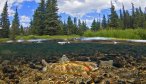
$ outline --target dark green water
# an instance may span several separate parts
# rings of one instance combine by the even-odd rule
[[[62,45],[56,43],[58,42],[46,42],[44,43],[22,43],[4,44],[0,44],[0,55],[1,59],[15,59],[19,57],[31,58],[34,59],[56,57],[60,57],[64,54],[70,55],[73,56],[90,56],[94,55],[97,51],[106,54],[129,54],[135,57],[142,56],[146,56],[146,45],[140,44],[130,45],[132,44],[116,44],[118,45],[109,44],[91,43],[74,43]]]

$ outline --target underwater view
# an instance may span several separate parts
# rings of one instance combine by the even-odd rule
[[[110,41],[104,41],[104,43],[100,40],[95,41],[87,40],[89,41],[73,40],[69,41],[55,40],[49,40],[39,43],[35,42],[13,43],[4,43],[0,44],[0,62],[1,66],[0,75],[0,79],[4,81],[2,82],[2,83],[29,84],[33,84],[37,83],[42,84],[48,84],[52,83],[63,84],[69,83],[82,84],[82,83],[86,84],[90,84],[94,83],[97,84],[101,83],[105,84],[105,82],[109,82],[112,84],[118,84],[135,83],[139,84],[142,83],[144,84],[146,79],[146,51],[146,44],[144,43],[131,43],[123,42],[125,43],[120,42],[116,44],[112,40]]]

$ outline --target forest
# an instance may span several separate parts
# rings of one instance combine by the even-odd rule
[[[63,21],[59,18],[61,18],[61,16],[59,16],[58,11],[59,9],[57,4],[57,0],[47,0],[45,3],[45,0],[41,0],[38,7],[37,8],[34,12],[33,18],[30,23],[30,25],[28,28],[24,28],[22,27],[24,26],[20,25],[18,9],[16,8],[12,24],[10,24],[8,13],[8,6],[7,2],[6,2],[1,15],[0,24],[1,28],[0,35],[1,38],[9,38],[13,40],[15,40],[17,36],[22,36],[35,35],[39,36],[48,35],[52,36],[57,35],[70,35],[89,36],[93,36],[116,37],[113,35],[107,35],[108,32],[114,33],[113,31],[120,30],[124,32],[125,33],[120,33],[118,37],[118,38],[137,39],[145,39],[146,35],[145,36],[146,20],[146,13],[143,11],[142,11],[141,7],[137,8],[136,9],[133,3],[131,5],[132,10],[130,13],[129,10],[125,10],[124,5],[123,3],[123,7],[119,10],[115,10],[115,7],[111,1],[111,3],[110,14],[104,15],[103,16],[102,20],[96,19],[94,19],[91,25],[91,27],[88,27],[86,21],[83,21],[75,17],[73,18],[70,16],[69,15],[67,21]],[[132,32],[133,38],[124,36],[122,37],[120,37],[124,34],[125,35],[129,33],[129,30],[133,31]],[[136,33],[137,37],[134,36]],[[102,33],[102,34],[100,33],[101,31]],[[117,34],[118,36],[118,33],[116,33]]]

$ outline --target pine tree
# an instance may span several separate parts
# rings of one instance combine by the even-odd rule
[[[100,30],[101,28],[101,24],[99,19],[96,24],[97,26],[97,30]]]
[[[20,27],[19,21],[18,12],[17,11],[17,7],[16,10],[13,21],[12,21],[11,34],[11,39],[14,40],[15,40],[16,36],[20,34],[19,25]]]
[[[67,22],[68,35],[69,35],[73,34],[73,30],[74,26],[73,22],[70,16],[69,15]]]
[[[63,34],[66,35],[68,34],[68,30],[66,22],[64,20],[63,27]]]
[[[32,26],[33,30],[32,28],[33,31],[34,29],[33,34],[42,35],[44,34],[44,30],[45,26],[44,22],[45,20],[45,1],[43,0],[41,0],[41,3],[40,3],[38,8],[36,10],[33,17]]]
[[[106,18],[104,14],[103,16],[102,25],[102,26],[104,30],[107,26]]]
[[[30,24],[28,31],[29,36],[30,35],[35,34],[35,28],[33,26],[33,19],[32,21],[31,19]]]
[[[119,26],[120,28],[124,28],[123,20],[124,20],[123,14],[121,8],[120,10],[120,15],[119,19],[118,23],[119,21]]]
[[[118,26],[118,16],[115,10],[115,7],[112,3],[111,1],[111,14],[109,15],[110,19],[110,24],[109,22],[110,27],[115,28],[119,27]]]
[[[136,22],[135,19],[136,21],[135,14],[135,8],[133,2],[132,4],[132,11],[131,22],[131,26],[132,28],[136,28]]]
[[[130,18],[131,18],[128,10],[126,10],[126,28],[130,28],[131,26],[130,27],[131,22]]]
[[[59,17],[57,11],[58,13],[57,0],[47,0],[46,7],[46,12],[45,16],[46,14],[45,26],[46,24],[45,31],[49,31],[45,34],[53,35],[60,34],[61,29],[60,26],[59,21]]]
[[[95,19],[94,19],[91,25],[91,30],[93,31],[97,31],[98,29],[98,25]]]
[[[78,33],[76,34],[81,35],[82,35],[82,24],[80,19],[78,19],[78,23],[77,28]]]
[[[73,23],[74,25],[72,33],[75,34],[79,33],[78,32],[77,27],[77,18],[74,18]]]
[[[126,29],[127,27],[127,18],[126,11],[124,5],[123,6],[123,29]]]
[[[8,6],[6,1],[4,8],[3,7],[3,11],[1,15],[1,20],[2,28],[0,37],[8,38],[9,36],[9,28],[10,24],[8,14]]]
[[[77,34],[82,36],[86,30],[87,31],[89,28],[87,26],[86,21],[82,21],[82,23],[80,19],[78,21],[78,33]]]
[[[80,19],[78,19],[78,26],[77,24],[78,28],[78,31],[80,31],[81,27],[82,24]]]
[[[82,32],[83,33],[88,30],[88,28],[86,22],[87,21],[83,21],[81,26]]]
[[[26,34],[24,33],[24,29],[22,25],[21,24],[20,31],[20,35],[24,36],[22,35]]]
[[[140,6],[139,9],[139,14],[140,12],[139,17],[139,26],[140,28],[144,28],[144,22],[145,20],[144,21],[144,17],[145,19],[144,14]]]
[[[46,5],[46,10],[45,19],[46,17],[45,22],[45,26],[46,24],[44,32],[45,34],[49,34],[50,35],[51,34],[52,35],[54,30],[51,26],[51,22],[52,18],[51,19],[52,15],[52,0],[47,0]]]

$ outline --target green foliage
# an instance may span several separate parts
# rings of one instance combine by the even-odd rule
[[[8,5],[6,1],[4,8],[3,7],[3,11],[1,15],[2,19],[1,17],[2,28],[0,33],[0,37],[7,38],[9,37],[9,28],[10,24],[8,14]]]
[[[104,14],[103,16],[102,25],[102,26],[104,30],[107,26],[106,18]]]
[[[111,14],[109,15],[110,21],[109,26],[113,28],[117,28],[118,26],[118,16],[115,10],[115,6],[111,3]]]
[[[7,38],[0,38],[0,43],[4,43],[10,39]]]
[[[74,27],[73,22],[70,16],[69,15],[67,22],[67,31],[68,33],[66,34],[70,35],[73,34],[73,29]]]
[[[114,38],[129,39],[146,39],[146,30],[142,29],[133,29],[119,30],[120,29],[116,30],[112,29],[113,30],[101,30],[97,32],[88,31],[84,33],[84,36],[89,37],[110,37]]]
[[[80,24],[79,24],[78,28],[79,26],[78,31],[77,35],[78,34],[79,35],[83,35],[83,33],[89,29],[87,26],[86,22],[84,21]],[[80,21],[80,20],[79,19],[79,21]]]
[[[12,40],[15,40],[17,34],[18,36],[20,33],[20,31],[19,26],[20,26],[18,14],[17,9],[16,7],[16,12],[14,16],[14,18],[12,22],[11,32],[10,37]]]
[[[146,30],[142,29],[137,29],[136,34],[142,39],[146,39]]]
[[[115,29],[120,29],[118,28],[123,29],[130,29],[145,28],[146,26],[145,27],[146,23],[146,14],[142,11],[141,7],[137,8],[135,8],[133,2],[132,5],[132,11],[130,12],[127,10],[125,10],[124,4],[122,10],[120,8],[119,17],[116,11],[115,10],[115,6],[114,6],[112,2],[111,4],[111,14],[109,15],[107,23],[108,27]],[[106,20],[105,19],[107,18],[103,17],[102,26],[104,29],[105,25],[104,25]]]
[[[58,35],[52,36],[46,35],[40,36],[34,35],[30,35],[28,36],[17,36],[17,39],[22,39],[26,40],[35,39],[69,39],[81,37],[77,35]]]
[[[21,24],[20,31],[20,35],[25,35],[24,29],[22,25]]]
[[[46,11],[45,16],[46,20],[45,18],[45,23],[46,27],[45,25],[45,31],[44,31],[46,35],[55,35],[63,33],[62,32],[62,28],[61,30],[60,23],[58,13],[57,0],[47,0],[46,6],[46,10],[44,11]]]
[[[44,25],[45,17],[45,2],[46,1],[42,0],[41,1],[38,8],[36,10],[34,14],[33,19],[31,23],[31,27],[32,29],[31,30],[32,34],[43,35],[44,33],[45,23]]]
[[[59,17],[57,12],[58,12],[57,4],[57,0],[47,0],[46,4],[45,1],[46,0],[41,0],[41,3],[40,3],[38,8],[36,10],[33,17],[33,20],[32,20],[30,28],[32,28],[29,30],[33,33],[30,34],[45,35],[55,35],[62,34],[61,23],[60,25]]]
[[[96,31],[100,29],[100,22],[99,22],[94,19],[91,25],[91,29],[92,31]]]

